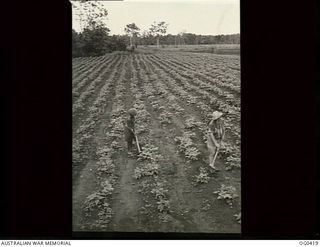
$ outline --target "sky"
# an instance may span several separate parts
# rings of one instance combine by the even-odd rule
[[[121,1],[102,1],[105,7],[108,11],[108,17],[106,21],[106,26],[111,30],[109,34],[124,34],[124,27],[130,23],[134,23],[139,27],[141,31],[148,29],[155,20],[157,22],[164,21],[169,24],[167,31],[170,34],[177,34],[183,31],[196,34],[211,35],[240,33],[240,0],[125,0]],[[76,31],[80,31],[80,26],[75,15],[73,15],[73,27]]]

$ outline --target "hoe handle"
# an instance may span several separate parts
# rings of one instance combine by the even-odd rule
[[[141,153],[141,151],[138,139],[137,135],[134,133],[135,138],[138,150],[139,153]]]

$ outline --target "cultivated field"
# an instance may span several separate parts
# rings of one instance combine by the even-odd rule
[[[176,45],[178,46],[172,45],[165,45],[160,47],[162,48],[158,48],[154,45],[142,46],[138,49],[142,50],[151,51],[149,50],[156,51],[168,51],[175,52],[173,51],[184,52],[192,52],[221,54],[238,55],[240,55],[240,44],[214,44],[210,45]]]
[[[73,222],[75,231],[82,231],[187,232],[233,233],[240,232],[240,220],[238,216],[241,210],[240,163],[240,57],[235,55],[221,55],[200,53],[160,51],[145,53],[115,53],[93,58],[77,58],[73,60]],[[208,166],[208,157],[205,134],[208,117],[215,110],[220,110],[225,114],[226,134],[225,144],[218,156],[216,165],[219,171],[212,173]],[[123,122],[127,116],[126,111],[132,107],[137,108],[136,129],[143,151],[140,155],[127,156]]]

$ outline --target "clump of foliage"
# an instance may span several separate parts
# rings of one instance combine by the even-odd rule
[[[240,165],[241,163],[240,157],[233,156],[229,156],[228,158],[227,156],[226,169],[226,170],[230,170],[235,167],[235,168],[239,168],[242,166]]]
[[[78,19],[80,26],[81,30],[78,32],[72,30],[72,57],[93,56],[100,56],[106,53],[118,50],[126,51],[126,42],[124,37],[117,35],[109,36],[110,29],[105,25],[105,21],[108,15],[108,12],[103,5],[103,4],[96,0],[88,1],[81,0],[79,1],[71,1],[74,14]]]
[[[141,167],[136,167],[134,171],[134,178],[139,179],[145,176],[150,176],[157,175],[158,173],[158,164],[154,163],[145,163],[140,166]]]
[[[157,202],[157,206],[158,204],[157,208],[159,211],[159,212],[163,213],[161,212],[165,212],[169,211],[169,200],[163,199],[165,198],[160,198]]]
[[[201,167],[200,168],[200,174],[195,176],[196,178],[196,183],[208,183],[210,179],[209,175],[205,168]]]
[[[167,212],[169,211],[169,200],[167,200],[166,195],[166,194],[168,191],[163,188],[161,183],[158,182],[155,188],[151,190],[151,193],[154,194],[157,200],[157,208],[160,213]]]
[[[98,176],[101,176],[102,174],[106,174],[110,175],[113,174],[115,167],[115,166],[111,157],[113,150],[109,148],[105,147],[103,148],[98,148],[98,151],[97,149],[96,154],[98,158],[97,165],[98,165],[97,172]]]
[[[145,176],[150,176],[157,175],[158,173],[158,161],[162,159],[163,157],[159,154],[158,153],[158,148],[152,145],[148,144],[146,144],[143,148],[142,152],[138,155],[138,161],[139,161],[141,165],[140,166],[135,168],[134,173],[134,178],[139,179]]]
[[[98,162],[97,161],[98,166],[97,170],[100,175],[103,173],[108,174],[113,174],[115,166],[114,167],[113,160],[108,156],[103,156],[105,157],[101,157]]]
[[[185,122],[185,128],[188,129],[194,129],[194,128],[198,127],[202,126],[200,125],[202,124],[197,121],[196,120],[194,117],[189,117]]]
[[[109,36],[109,29],[103,26],[99,26],[94,29],[85,28],[83,31],[79,33],[72,29],[72,57],[95,56],[99,56],[115,51],[126,51],[126,42],[125,37],[120,36],[116,35]]]
[[[203,205],[201,209],[205,211],[209,210],[211,206],[210,202],[208,201],[210,200],[205,199],[202,201]]]
[[[222,184],[219,190],[213,193],[218,195],[217,199],[225,200],[225,201],[228,205],[232,207],[234,200],[234,199],[238,197],[238,195],[236,193],[236,188],[233,186],[227,186],[223,184]]]
[[[183,153],[187,159],[192,160],[198,160],[198,157],[200,153],[196,147],[195,148],[192,138],[196,135],[193,133],[189,132],[185,132],[182,137],[177,137],[176,136],[175,141],[178,142],[178,148],[179,152]]]
[[[113,190],[113,187],[110,181],[108,179],[101,183],[101,185],[102,189],[91,194],[87,197],[84,203],[84,210],[86,214],[86,216],[90,216],[92,211],[95,209],[102,209],[108,206],[107,199],[107,197],[111,195]]]
[[[140,153],[138,157],[138,161],[145,161],[154,162],[163,158],[157,151],[158,151],[158,147],[156,147],[150,144],[146,144],[143,148],[142,152]]]
[[[170,112],[164,111],[164,112],[160,114],[159,119],[161,124],[166,125],[172,123],[172,116],[173,116]]]
[[[234,216],[238,223],[241,224],[241,211],[239,214],[235,214]]]

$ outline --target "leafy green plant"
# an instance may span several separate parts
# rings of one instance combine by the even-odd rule
[[[164,212],[168,212],[170,209],[170,204],[169,200],[163,199],[165,198],[160,198],[158,202],[157,203],[157,210],[158,208],[159,212],[163,213]]]
[[[185,155],[187,159],[188,158],[190,160],[198,160],[198,157],[200,153],[196,147],[187,147],[185,151]]]
[[[234,215],[235,218],[240,225],[241,223],[241,212],[239,213]]]
[[[236,188],[233,186],[227,186],[223,184],[222,184],[219,190],[213,193],[218,195],[217,199],[225,200],[225,201],[228,205],[232,207],[234,199],[238,197],[238,195],[236,193]]]
[[[241,167],[240,163],[241,165],[240,157],[233,156],[229,156],[228,158],[227,156],[227,160],[226,165],[227,165],[226,170],[231,170],[234,166],[235,168],[239,168]]]
[[[104,206],[104,203],[106,203],[106,198],[112,194],[113,189],[112,185],[109,180],[106,180],[101,183],[101,185],[102,189],[91,194],[87,197],[84,203],[84,210],[86,214],[86,216],[89,216],[92,211],[96,208],[100,208]]]
[[[142,161],[155,162],[163,158],[162,157],[157,151],[158,151],[158,147],[156,147],[150,144],[145,144],[142,151],[138,156],[138,161]]]
[[[171,124],[172,122],[172,116],[173,116],[170,112],[166,111],[165,111],[161,113],[159,117],[160,123],[165,125],[167,124]]]
[[[157,175],[158,173],[158,164],[154,163],[145,163],[140,166],[135,168],[134,173],[134,177],[135,179],[139,179],[145,176],[150,176]]]
[[[196,121],[194,117],[192,117],[188,118],[185,122],[185,128],[188,129],[193,129],[200,126],[201,124],[197,121]]]
[[[115,166],[111,158],[107,156],[103,157],[97,162],[98,167],[97,170],[99,174],[104,173],[109,174],[113,174]]]
[[[210,179],[209,175],[206,169],[202,167],[200,167],[200,174],[195,176],[196,178],[196,183],[208,183]]]
[[[165,189],[164,190],[162,183],[158,182],[157,183],[155,188],[151,190],[151,193],[154,194],[157,200],[157,209],[158,209],[160,213],[167,212],[169,211],[169,205],[170,203],[168,199],[167,201],[166,194],[169,191]]]
[[[162,198],[166,197],[165,196],[165,193],[169,192],[167,191],[169,190],[165,190],[160,183],[157,183],[157,184],[156,188],[152,189],[151,192],[153,195],[154,193],[157,199]]]
[[[96,153],[98,157],[102,157],[111,153],[112,150],[110,148],[106,147],[101,147],[103,148],[98,148],[96,152]]]
[[[105,202],[102,206],[101,209],[98,213],[98,218],[95,223],[95,224],[98,228],[102,228],[103,229],[107,227],[110,222],[112,215],[112,207],[111,209],[110,204]]]
[[[200,208],[205,211],[206,211],[210,209],[211,208],[211,204],[210,204],[209,200],[205,199],[202,201],[203,206]]]
[[[91,194],[86,198],[85,204],[84,202],[85,207],[84,208],[86,212],[90,212],[93,211],[94,207],[99,206],[97,205],[102,204],[102,200],[104,200],[104,195],[100,192],[95,192]]]
[[[198,160],[198,156],[200,153],[196,147],[194,147],[194,144],[192,138],[196,135],[193,133],[189,132],[185,132],[182,137],[177,137],[176,136],[175,141],[179,143],[178,148],[179,152],[183,153],[187,159],[192,160]]]
[[[105,196],[113,194],[112,193],[112,192],[114,189],[110,181],[108,179],[104,181],[101,184],[102,188],[101,193],[103,193]]]

